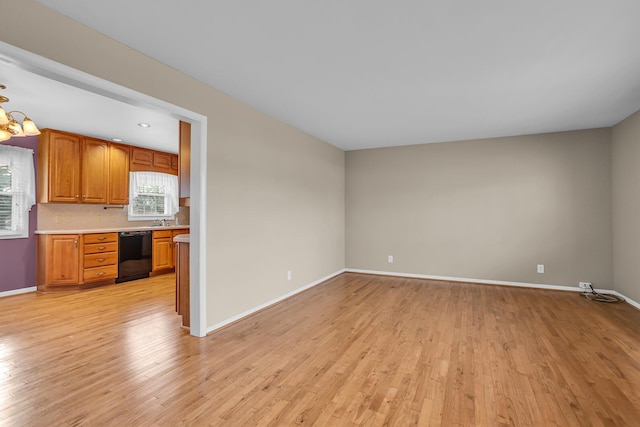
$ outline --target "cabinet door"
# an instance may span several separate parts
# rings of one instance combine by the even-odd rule
[[[63,133],[49,132],[43,135],[44,143],[40,145],[43,151],[42,155],[48,157],[48,176],[47,195],[43,199],[49,202],[80,202],[81,176],[81,146],[80,137]]]
[[[109,198],[108,203],[113,204],[129,204],[129,167],[130,160],[129,151],[129,147],[125,145],[115,144],[110,143],[109,148]]]
[[[174,267],[173,246],[172,238],[153,238],[152,267],[152,271],[170,269]]]
[[[130,168],[131,171],[149,171],[153,161],[153,152],[152,150],[136,147],[131,147]]]
[[[109,190],[108,188],[109,154],[108,142],[100,140],[87,138],[83,140],[82,149],[82,203],[107,203]]]
[[[169,173],[172,169],[172,155],[168,153],[158,152],[153,152],[153,165],[156,170],[160,172],[164,172]],[[177,166],[175,173],[177,174]],[[177,163],[176,161],[176,167]]]
[[[79,243],[80,235],[48,235],[46,246],[46,267],[47,285],[77,285],[80,283],[79,278]]]

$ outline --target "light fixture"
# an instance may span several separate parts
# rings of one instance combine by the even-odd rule
[[[33,121],[26,116],[26,114],[21,111],[15,110],[6,112],[2,109],[1,104],[10,101],[7,97],[0,95],[0,142],[8,140],[12,137],[36,136],[41,133]],[[24,117],[22,125],[12,116],[17,113],[21,114]],[[6,89],[4,85],[0,84],[0,89]]]
[[[124,140],[120,138],[112,138],[111,140],[114,142],[121,142]]]
[[[149,128],[150,126],[150,124],[146,123],[138,123],[138,126],[144,128]]]

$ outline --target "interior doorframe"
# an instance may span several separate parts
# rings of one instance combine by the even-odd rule
[[[6,43],[0,40],[0,60],[44,77],[128,104],[164,112],[179,120],[191,123],[191,156],[190,181],[191,185],[190,214],[190,309],[191,320],[190,335],[198,337],[206,336],[206,279],[207,275],[206,250],[206,213],[207,199],[206,195],[207,183],[207,117],[195,112],[119,85]]]

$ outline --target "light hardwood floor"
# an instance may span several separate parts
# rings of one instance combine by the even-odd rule
[[[627,304],[607,304],[588,301],[576,293],[348,274],[342,275],[204,339],[192,338],[181,328],[174,312],[173,275],[159,277],[72,294],[20,295],[0,299],[0,425],[23,426],[223,425],[227,426],[306,425],[578,426],[637,426],[640,422],[640,312]]]

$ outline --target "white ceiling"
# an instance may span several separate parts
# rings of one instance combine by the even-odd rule
[[[178,153],[178,120],[163,112],[128,104],[68,85],[24,69],[21,63],[5,56],[0,56],[0,82],[7,87],[0,94],[10,99],[1,106],[7,111],[18,110],[23,112],[33,120],[40,129],[52,128],[108,140],[115,138],[123,139],[123,143],[136,146],[152,148],[162,151]],[[146,123],[151,126],[143,129],[137,123]],[[21,121],[24,117],[17,113],[15,118]]]
[[[387,0],[258,0],[226,1],[112,0],[104,3],[81,0],[42,0],[38,1],[321,139],[346,150],[365,148],[612,126],[640,108],[640,0],[539,0],[535,1]]]

